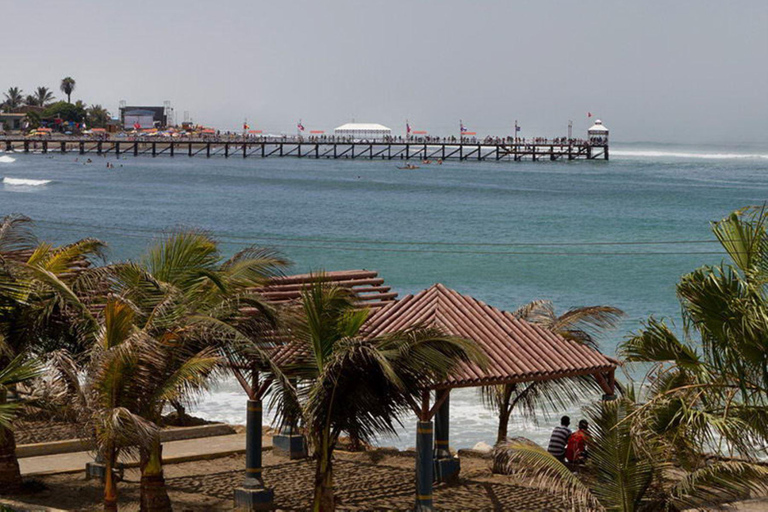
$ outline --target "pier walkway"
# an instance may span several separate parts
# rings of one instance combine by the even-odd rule
[[[148,156],[188,156],[258,158],[286,157],[326,159],[480,161],[592,160],[609,158],[608,142],[558,139],[551,141],[527,141],[492,138],[471,141],[442,139],[433,141],[389,140],[366,141],[362,140],[343,141],[332,139],[308,140],[300,138],[234,138],[218,139],[118,138],[104,139],[82,138],[29,138],[0,136],[0,148],[8,152],[77,154],[81,155]]]

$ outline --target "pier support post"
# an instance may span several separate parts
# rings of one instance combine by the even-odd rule
[[[225,151],[225,158],[228,158],[229,156],[229,143],[225,143],[224,147]]]
[[[262,473],[262,400],[249,400],[247,404],[246,437],[246,462],[245,477],[242,485],[234,491],[235,509],[242,511],[253,511],[268,510],[272,508],[274,495],[273,490],[265,488]]]
[[[66,142],[61,142],[60,145],[60,152],[63,154],[67,153],[66,152]]]
[[[156,157],[156,142],[152,142],[152,157]]]
[[[206,157],[209,158],[210,158],[211,152],[211,143],[209,142],[207,143],[206,144]]]
[[[133,156],[136,157],[138,156],[138,142],[134,142],[133,151]]]
[[[604,151],[604,158],[605,160],[609,160],[609,153],[608,146],[605,146]]]
[[[247,147],[248,147],[246,142],[243,142],[243,149],[242,147],[243,158],[246,158],[247,156]]]
[[[117,158],[119,158],[120,154],[120,142],[115,142],[115,153]]]
[[[433,421],[418,421],[417,425],[416,448],[416,499],[415,508],[416,512],[425,512],[434,510],[433,505],[433,480],[434,476],[433,447]]]
[[[191,157],[193,156],[193,145],[191,141],[188,146],[188,156]]]
[[[170,152],[170,156],[173,157],[174,155],[174,144],[175,143],[171,142],[169,148]]]
[[[435,480],[438,482],[445,482],[452,483],[457,480],[460,472],[460,459],[451,455],[449,448],[449,428],[450,424],[449,413],[449,390],[443,391],[446,395],[441,406],[438,409],[435,419],[435,447],[434,454]],[[437,400],[443,397],[438,395]]]
[[[98,141],[97,144],[97,153],[100,157],[103,153],[103,143],[100,141]]]

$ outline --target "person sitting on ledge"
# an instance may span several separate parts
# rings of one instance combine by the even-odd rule
[[[581,464],[585,463],[588,455],[588,445],[590,441],[590,438],[588,430],[589,426],[587,421],[583,419],[579,421],[579,429],[569,437],[567,444],[565,456],[568,461],[572,463]]]
[[[548,447],[548,452],[562,462],[564,462],[566,453],[566,447],[571,435],[571,430],[568,428],[570,424],[570,418],[564,415],[561,419],[561,424],[553,430]]]

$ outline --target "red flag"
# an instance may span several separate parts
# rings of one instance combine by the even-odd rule
[[[592,117],[592,113],[590,112],[588,112],[588,118],[591,118]]]
[[[297,127],[299,131],[305,131],[305,129],[304,125],[303,125],[301,120],[299,120]]]

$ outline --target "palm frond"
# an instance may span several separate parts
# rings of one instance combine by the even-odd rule
[[[498,445],[493,451],[494,465],[504,473],[519,476],[529,480],[532,485],[542,490],[561,496],[570,503],[574,510],[594,511],[606,510],[589,487],[584,483],[563,464],[541,447],[517,442],[510,442],[505,444]]]
[[[29,250],[33,248],[37,245],[37,240],[32,230],[33,224],[32,220],[26,216],[14,214],[5,216],[0,223],[0,254]]]
[[[671,501],[680,509],[710,507],[714,505],[736,500],[749,498],[751,493],[765,493],[768,489],[768,468],[762,465],[736,461],[716,461],[699,470],[687,474],[672,487],[671,494]]]

